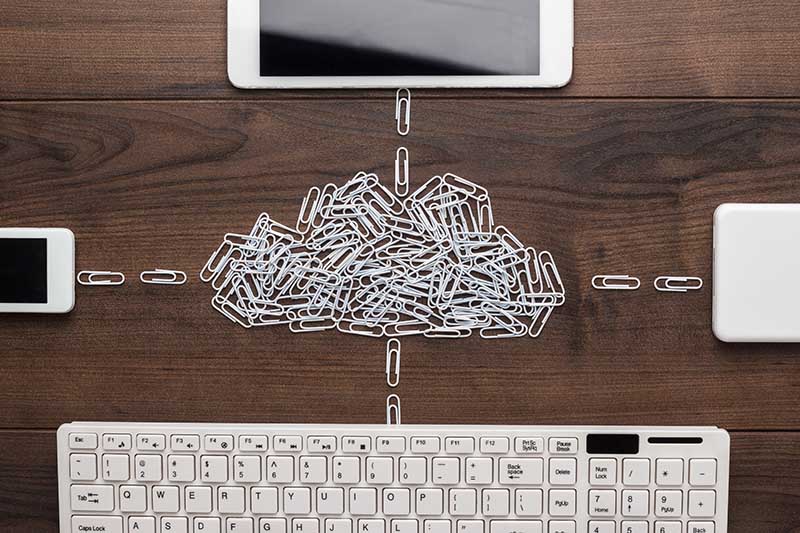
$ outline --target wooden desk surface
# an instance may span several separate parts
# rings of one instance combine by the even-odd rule
[[[411,150],[413,183],[447,170],[478,181],[490,189],[497,218],[528,244],[552,251],[564,276],[569,302],[553,316],[542,338],[503,341],[403,339],[402,397],[404,421],[411,423],[669,424],[722,426],[732,431],[731,533],[800,532],[800,348],[789,345],[724,346],[711,336],[711,223],[714,207],[725,201],[799,202],[800,194],[800,11],[793,0],[674,0],[578,0],[576,10],[575,78],[561,91],[415,91],[412,134],[403,140],[393,132],[394,92],[240,92],[225,80],[225,0],[181,2],[86,0],[52,3],[5,0],[0,20],[0,226],[64,226],[77,233],[79,269],[121,269],[133,279],[142,270],[161,266],[197,273],[224,232],[248,229],[262,210],[281,221],[293,222],[306,188],[371,170],[390,177],[395,150],[401,142]],[[135,281],[116,289],[79,287],[75,312],[63,317],[0,316],[0,529],[4,532],[57,532],[55,428],[71,420],[274,422],[382,422],[384,415],[384,342],[334,333],[295,336],[282,327],[244,332],[210,308],[211,289],[193,278],[181,288],[145,287]],[[701,293],[680,295],[657,294],[648,283],[658,274],[698,274],[710,283]],[[592,274],[615,272],[642,276],[646,285],[636,293],[599,293],[588,288]]]

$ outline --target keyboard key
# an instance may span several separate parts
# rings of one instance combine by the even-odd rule
[[[481,520],[458,520],[456,527],[456,533],[484,533],[484,522]]]
[[[325,522],[325,533],[352,533],[352,521],[349,519],[327,519]],[[415,530],[413,533],[417,533]]]
[[[390,516],[405,515],[409,515],[411,511],[410,508],[410,490],[405,488],[385,488],[383,491],[383,513]]]
[[[445,451],[450,454],[469,454],[474,453],[475,445],[475,440],[471,437],[447,437],[445,440]]]
[[[481,453],[488,454],[504,454],[509,452],[509,439],[506,437],[481,437],[480,442],[480,447]]]
[[[416,514],[424,516],[437,515],[441,515],[443,512],[443,489],[416,489],[416,506],[415,504]]]
[[[336,451],[336,438],[332,436],[313,436],[308,438],[308,450],[312,453],[328,453]]]
[[[714,486],[716,483],[716,475],[717,463],[716,459],[691,459],[689,465],[689,483],[694,486]]]
[[[349,484],[355,484],[360,482],[360,457],[335,457],[333,463],[333,479],[334,483]]]
[[[588,533],[616,533],[616,526],[615,522],[611,521],[590,521],[589,524]]]
[[[670,522],[662,521],[656,521],[654,525],[654,533],[682,533],[682,526],[681,522],[669,521]]]
[[[137,437],[137,449],[140,451],[164,451],[166,448],[166,437],[162,434],[139,434]]]
[[[450,520],[424,520],[424,529],[423,533],[451,533],[451,529],[452,525]]]
[[[168,458],[168,480],[171,482],[191,482],[195,481],[195,457],[190,455],[170,455]]]
[[[108,451],[115,451],[113,450],[125,451],[130,450],[132,446],[132,438],[130,434],[103,434],[103,448]]]
[[[109,512],[115,510],[114,491],[114,487],[109,485],[72,485],[70,488],[71,500],[71,508],[73,511],[86,512]]]
[[[377,445],[376,447],[378,452],[383,453],[404,453],[406,449],[406,442],[404,437],[378,437],[376,440]]]
[[[576,454],[578,450],[578,442],[577,438],[549,438],[549,450],[551,454]]]
[[[174,451],[197,451],[200,446],[200,437],[197,435],[172,435],[170,441],[171,449]]]
[[[286,515],[302,515],[310,513],[311,507],[311,489],[307,487],[287,487],[283,489],[283,510]]]
[[[493,480],[493,460],[490,458],[476,458],[467,458],[465,462],[465,477],[467,484],[476,484],[478,485],[491,484]]]
[[[418,530],[419,525],[417,520],[405,519],[397,519],[391,521],[391,533],[419,533]],[[333,533],[331,532],[325,532],[328,533]]]
[[[294,458],[290,456],[267,456],[267,479],[269,482],[282,484],[294,482]]]
[[[217,488],[217,510],[222,514],[240,514],[244,513],[245,507],[245,491],[244,487],[226,486]]]
[[[254,533],[253,526],[253,518],[228,518],[226,522],[226,533]],[[199,533],[205,533],[204,531]]]
[[[121,486],[119,489],[119,506],[121,511],[127,513],[144,513],[147,509],[147,502],[146,487],[142,486]]]
[[[114,454],[105,454],[102,458],[102,473],[104,481],[127,481],[130,477],[130,459],[128,455]]]
[[[298,436],[274,436],[273,450],[279,453],[284,452],[296,452],[302,450],[302,437]]]
[[[548,527],[548,533],[576,533],[576,523],[573,521],[550,521]]]
[[[715,491],[707,490],[690,490],[688,496],[688,513],[690,517],[699,517],[697,518],[713,517],[716,510],[716,495]]]
[[[540,516],[543,511],[543,490],[539,489],[517,489],[515,492],[515,511],[518,516]]]
[[[450,503],[449,506],[449,511],[451,515],[458,516],[474,516],[477,512],[477,491],[474,489],[450,489],[449,494]]]
[[[223,483],[228,481],[228,456],[205,456],[201,456],[200,465],[200,469],[201,481],[209,483]]]
[[[385,521],[382,519],[359,519],[358,522],[358,531],[361,533],[385,533]]]
[[[687,525],[687,533],[715,533],[715,523],[708,521],[690,521]]]
[[[221,452],[232,451],[234,439],[232,435],[206,435],[204,441],[204,447],[206,451],[213,452]]]
[[[184,517],[165,517],[161,519],[161,533],[189,533],[188,528],[188,519]]]
[[[544,439],[540,437],[517,437],[515,440],[515,452],[518,454],[541,454],[544,450]]]
[[[278,510],[278,489],[274,487],[255,487],[251,489],[251,510],[253,514],[262,515],[277,514]]]
[[[266,451],[269,446],[269,438],[263,435],[244,435],[239,437],[239,449],[243,452],[257,452]]]
[[[391,484],[393,481],[394,461],[392,457],[368,457],[366,460],[366,481],[371,484]]]
[[[659,517],[671,517],[680,518],[682,511],[682,505],[683,493],[679,490],[659,490],[655,492],[654,514]]]
[[[460,459],[451,457],[437,457],[432,459],[431,463],[432,473],[432,482],[438,485],[454,485],[459,483],[460,479]]]
[[[373,488],[353,488],[349,490],[349,512],[353,515],[374,515],[377,510],[377,490]]]
[[[177,513],[180,509],[180,495],[179,488],[175,486],[153,486],[151,496],[152,510],[157,513]]]
[[[221,522],[220,518],[194,518],[193,527],[193,533],[222,533],[221,526]]]
[[[616,476],[617,463],[616,459],[591,459],[589,466],[589,478],[590,484],[597,486],[612,486],[616,484]]]
[[[132,533],[156,533],[156,521],[155,517],[141,517],[133,516],[128,518],[128,531]]]
[[[509,490],[505,489],[483,489],[482,494],[482,512],[484,516],[507,516],[510,511],[510,497]]]
[[[323,456],[304,456],[300,458],[300,476],[299,480],[301,483],[316,484],[326,483],[327,479],[327,458]]]
[[[656,464],[656,483],[661,486],[679,486],[683,484],[683,459],[657,459]]]
[[[212,511],[213,495],[212,487],[208,486],[187,486],[185,489],[185,509],[187,513],[196,514],[206,514]]]
[[[137,455],[134,459],[135,477],[137,481],[146,482],[157,482],[161,481],[163,477],[162,460],[162,455]]]
[[[93,454],[70,454],[70,478],[74,481],[93,481],[97,479],[97,457]]]
[[[518,459],[500,459],[499,471],[501,484],[516,485],[542,485],[543,479],[544,461],[540,458],[520,458]]]
[[[432,454],[439,453],[441,448],[440,439],[437,437],[411,437],[411,449],[412,453],[423,454]]]
[[[324,515],[339,515],[344,513],[344,489],[340,488],[321,488],[323,487],[317,489],[317,514]]]
[[[649,527],[647,522],[643,521],[622,521],[621,526],[620,533],[649,533]]]
[[[549,491],[549,512],[551,516],[566,517],[576,516],[576,503],[577,495],[575,490],[553,489]]]
[[[506,520],[492,520],[490,523],[490,533],[543,533],[543,525],[541,521]]]
[[[595,517],[613,517],[616,513],[616,491],[612,490],[591,490],[589,493],[589,515]]]
[[[286,519],[280,518],[260,518],[259,521],[259,533],[286,533]]]
[[[574,485],[577,480],[577,460],[573,458],[552,458],[550,462],[549,480],[551,485]]]
[[[414,485],[427,483],[427,459],[423,457],[401,457],[399,460],[399,474],[401,483]]]
[[[235,456],[233,460],[234,471],[233,474],[235,482],[246,483],[256,483],[261,481],[261,457],[257,456]]]
[[[72,530],[73,533],[79,533],[101,531],[104,533],[123,533],[123,521],[122,517],[82,516],[72,516],[71,520]]]
[[[645,490],[624,490],[622,493],[622,503],[621,512],[623,516],[644,517],[648,515],[649,511],[649,493]]]
[[[623,464],[623,482],[625,485],[636,486],[647,486],[650,482],[650,463],[649,459],[624,459]]]
[[[367,453],[371,451],[371,438],[366,436],[356,436],[352,437],[342,437],[342,449],[344,453]]]
[[[292,520],[292,533],[319,533],[319,520],[310,518],[296,518]]]
[[[97,434],[91,433],[70,433],[68,439],[68,444],[71,450],[96,450],[98,441]]]

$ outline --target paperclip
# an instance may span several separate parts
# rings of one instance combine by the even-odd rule
[[[399,89],[396,94],[396,111],[397,133],[402,136],[406,136],[409,134],[411,125],[411,93],[409,89]],[[401,96],[404,90],[407,96]],[[405,104],[405,114],[402,109]],[[402,121],[404,117],[405,122]]]
[[[181,271],[160,269],[155,269],[151,271],[145,271],[140,274],[140,281],[145,284],[168,285],[182,285],[186,283],[188,278],[186,273]]]
[[[387,343],[386,360],[386,369],[387,385],[392,388],[399,386],[400,376],[400,364],[401,344],[398,339],[389,339]],[[394,367],[394,373],[392,373],[392,367]]]
[[[410,178],[409,173],[410,162],[408,149],[404,147],[399,147],[396,153],[395,168],[395,191],[397,195],[402,197],[408,195]],[[400,169],[401,162],[402,160],[403,170]],[[400,158],[403,153],[404,157]]]
[[[625,275],[599,275],[592,278],[592,287],[598,290],[637,290],[641,284],[640,280],[637,278]]]
[[[654,282],[655,289],[661,292],[675,292],[684,293],[693,290],[701,290],[704,284],[702,278],[696,277],[685,277],[664,276],[656,278]]]
[[[126,278],[121,272],[102,271],[80,271],[77,277],[78,283],[85,286],[115,286],[124,285]],[[108,279],[95,280],[98,278],[106,278]]]
[[[390,394],[386,400],[386,415],[387,425],[401,425],[401,412],[400,399],[397,394]]]

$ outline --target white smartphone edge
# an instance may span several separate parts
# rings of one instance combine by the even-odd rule
[[[227,32],[228,36],[227,67],[229,81],[236,87],[242,89],[334,89],[367,88],[561,88],[571,81],[573,73],[574,20],[574,0],[541,0],[541,55],[540,75],[534,76],[401,76],[367,77],[260,77],[259,39],[260,35],[259,0],[227,0],[228,19]]]
[[[47,270],[48,292],[47,303],[39,304],[0,303],[0,313],[66,314],[74,309],[75,301],[75,236],[71,230],[63,228],[0,228],[0,238],[12,238],[47,239]]]

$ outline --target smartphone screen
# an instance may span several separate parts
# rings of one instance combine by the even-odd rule
[[[0,303],[13,304],[48,304],[47,255],[47,239],[5,238],[0,238]]]
[[[268,77],[375,76],[540,75],[540,0],[260,0],[260,74]]]

